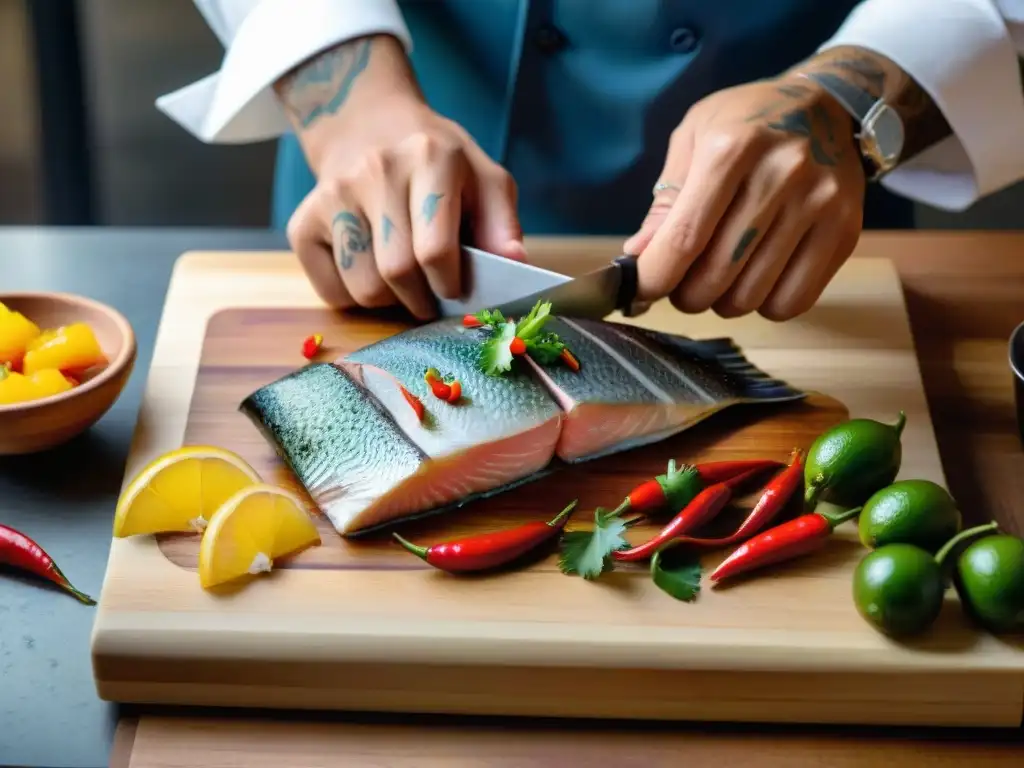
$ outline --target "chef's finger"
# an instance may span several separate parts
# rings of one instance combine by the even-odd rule
[[[690,127],[693,123],[684,121],[670,139],[664,167],[652,192],[653,197],[651,205],[638,231],[623,244],[623,252],[629,254],[640,254],[648,247],[654,234],[664,221],[684,184],[692,160],[694,141],[694,130]]]
[[[331,218],[331,227],[334,257],[336,268],[350,295],[361,307],[374,308],[393,305],[398,300],[379,274],[374,258],[372,231],[368,219],[362,209],[347,200],[339,200],[340,204]]]
[[[705,249],[753,164],[756,144],[731,137],[698,137],[695,142],[694,153],[683,187],[669,212],[638,259],[639,295],[641,299],[653,300],[670,294],[681,281],[693,262]]]
[[[800,203],[795,199],[782,209],[727,291],[713,306],[714,311],[722,317],[737,317],[757,311],[769,295],[785,269],[787,264],[813,222],[808,221],[799,213]]]
[[[339,309],[350,307],[355,303],[346,289],[335,266],[329,232],[322,211],[322,191],[316,187],[297,207],[287,225],[287,238],[313,288],[321,299],[329,306]]]
[[[413,171],[410,187],[409,207],[412,223],[412,243],[415,256],[435,294],[445,298],[457,298],[461,292],[460,225],[462,207],[461,198],[467,173],[467,161],[459,148],[451,150],[438,148],[431,162]]]
[[[517,188],[513,178],[505,169],[493,163],[471,160],[470,167],[473,177],[466,186],[465,203],[471,222],[474,243],[478,247],[489,252],[519,261],[526,261],[526,256],[521,227],[517,212]]]
[[[789,320],[809,310],[817,299],[828,278],[840,247],[842,235],[832,222],[822,221],[811,228],[798,246],[771,292],[758,310],[761,315],[770,320],[777,321]]]
[[[408,183],[396,175],[383,178],[362,196],[368,219],[376,223],[373,229],[373,249],[378,273],[394,295],[416,318],[423,320],[432,319],[436,314],[436,303],[413,252],[412,227],[408,206],[409,192]]]
[[[760,258],[759,245],[783,209],[789,219],[804,222],[804,231],[810,225],[805,203],[809,192],[816,188],[808,155],[800,148],[782,147],[763,156],[740,186],[736,196],[704,251],[693,262],[672,297],[673,304],[683,312],[698,313],[711,308],[730,288],[748,264]]]

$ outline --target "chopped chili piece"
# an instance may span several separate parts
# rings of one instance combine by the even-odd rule
[[[323,336],[320,334],[312,334],[303,341],[302,348],[302,354],[306,359],[310,359],[314,358],[321,348],[323,341]]]
[[[461,398],[462,390],[461,384],[457,379],[450,384],[450,392],[447,400],[451,403],[456,403]]]
[[[517,336],[512,339],[509,346],[510,353],[514,356],[520,356],[526,353],[526,344],[523,339]]]
[[[0,563],[21,569],[53,582],[81,602],[88,605],[95,605],[95,600],[73,586],[47,553],[34,541],[24,534],[10,527],[0,524]]]
[[[857,507],[833,516],[827,516],[814,512],[802,515],[767,530],[748,540],[730,554],[709,577],[715,583],[749,571],[804,555],[819,549],[825,544],[836,526],[859,515],[861,508]]]
[[[580,365],[578,361],[572,353],[567,348],[563,348],[560,354],[562,361],[574,372],[578,372],[580,369]]]
[[[732,479],[738,475],[755,470],[759,471],[783,466],[783,463],[775,460],[759,459],[755,460],[731,460],[696,464],[696,468],[703,482],[708,485]]]
[[[453,573],[476,572],[500,567],[511,563],[540,545],[552,539],[562,531],[577,503],[575,500],[549,522],[534,521],[510,529],[479,534],[426,547],[413,544],[394,532],[393,536],[400,545],[436,568]]]
[[[415,412],[418,420],[422,422],[424,415],[424,407],[421,401],[417,397],[407,390],[404,386],[399,386],[400,390],[404,398],[408,402]]]
[[[463,326],[469,328],[477,328],[482,326],[483,324],[477,316],[470,314],[468,314],[463,317]]]

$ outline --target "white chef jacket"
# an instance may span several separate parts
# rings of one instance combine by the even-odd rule
[[[886,175],[881,183],[895,193],[943,209],[961,211],[980,199],[1024,178],[1024,100],[1018,58],[1024,48],[1024,0],[863,0],[821,49],[853,44],[885,55],[916,80],[943,111],[954,133]],[[208,143],[242,143],[273,138],[291,129],[271,87],[276,80],[315,53],[346,40],[370,34],[391,33],[411,52],[413,43],[396,0],[194,0],[226,51],[219,71],[156,100],[157,107],[199,139]]]

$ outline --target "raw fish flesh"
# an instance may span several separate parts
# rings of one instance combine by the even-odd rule
[[[348,536],[403,519],[461,505],[540,477],[561,462],[576,463],[662,440],[733,404],[793,401],[806,395],[756,369],[729,339],[693,340],[616,323],[552,317],[544,328],[558,334],[581,363],[578,373],[559,363],[541,366],[528,359],[498,377],[484,374],[477,360],[486,331],[467,329],[454,317],[418,327],[365,347],[333,363],[310,364],[255,391],[240,406],[285,461],[338,532]],[[453,405],[434,397],[423,377],[428,367],[460,380],[464,397]],[[422,401],[426,412],[422,423],[402,393],[403,387]]]

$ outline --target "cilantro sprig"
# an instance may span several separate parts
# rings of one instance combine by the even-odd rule
[[[548,365],[567,358],[568,350],[556,333],[544,330],[545,323],[551,318],[551,302],[538,301],[527,315],[517,321],[506,319],[499,310],[482,310],[473,316],[482,327],[491,332],[484,342],[480,358],[481,369],[489,375],[500,375],[511,369],[515,356],[526,355],[539,364]],[[568,354],[572,366],[578,370],[578,363]]]
[[[587,580],[592,580],[614,568],[613,551],[628,548],[629,544],[622,535],[626,529],[626,524],[617,513],[598,507],[595,513],[595,524],[593,530],[570,531],[563,534],[560,544],[559,568],[563,574],[578,575]]]

